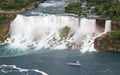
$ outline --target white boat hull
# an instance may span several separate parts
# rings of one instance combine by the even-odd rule
[[[68,63],[68,65],[73,66],[81,66],[81,64],[73,63]]]

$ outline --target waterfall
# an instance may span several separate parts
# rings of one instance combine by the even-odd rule
[[[111,32],[111,21],[109,20],[107,22],[106,20],[105,28],[105,32],[104,30],[105,34],[107,32]]]
[[[69,49],[67,48],[74,49],[79,49],[83,52],[90,51],[94,51],[93,42],[94,42],[94,38],[101,33],[104,33],[98,30],[97,31],[95,20],[93,19],[89,19],[81,18],[79,24],[79,19],[75,17],[69,16],[51,15],[33,16],[29,16],[17,15],[17,16],[13,22],[11,23],[10,30],[10,36],[6,41],[8,44],[14,47],[21,47],[26,48],[33,47],[37,49],[45,48],[56,49]]]

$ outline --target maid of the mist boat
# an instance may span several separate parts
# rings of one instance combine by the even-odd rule
[[[80,66],[82,65],[78,62],[80,61],[73,61],[69,63],[68,64],[68,65],[73,66]]]

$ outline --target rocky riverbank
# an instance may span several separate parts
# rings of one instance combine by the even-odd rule
[[[112,31],[111,32],[107,32],[107,33],[102,35],[102,36],[99,37],[94,40],[94,48],[98,50],[102,50],[114,52],[120,52],[120,22],[118,22],[112,21],[111,24],[111,29]]]
[[[6,40],[9,35],[9,29],[11,21],[15,18],[16,15],[15,14],[11,14],[1,13],[0,16],[0,43],[2,43]]]
[[[100,50],[110,51],[115,52],[120,52],[120,40],[114,40],[110,39],[110,35],[113,33],[107,33],[103,35],[102,36],[95,39],[94,44],[95,49]]]

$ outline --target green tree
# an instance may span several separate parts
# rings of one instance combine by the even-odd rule
[[[79,2],[71,2],[68,4],[69,5],[65,7],[65,12],[68,13],[80,14],[82,8],[81,7],[81,3]]]

